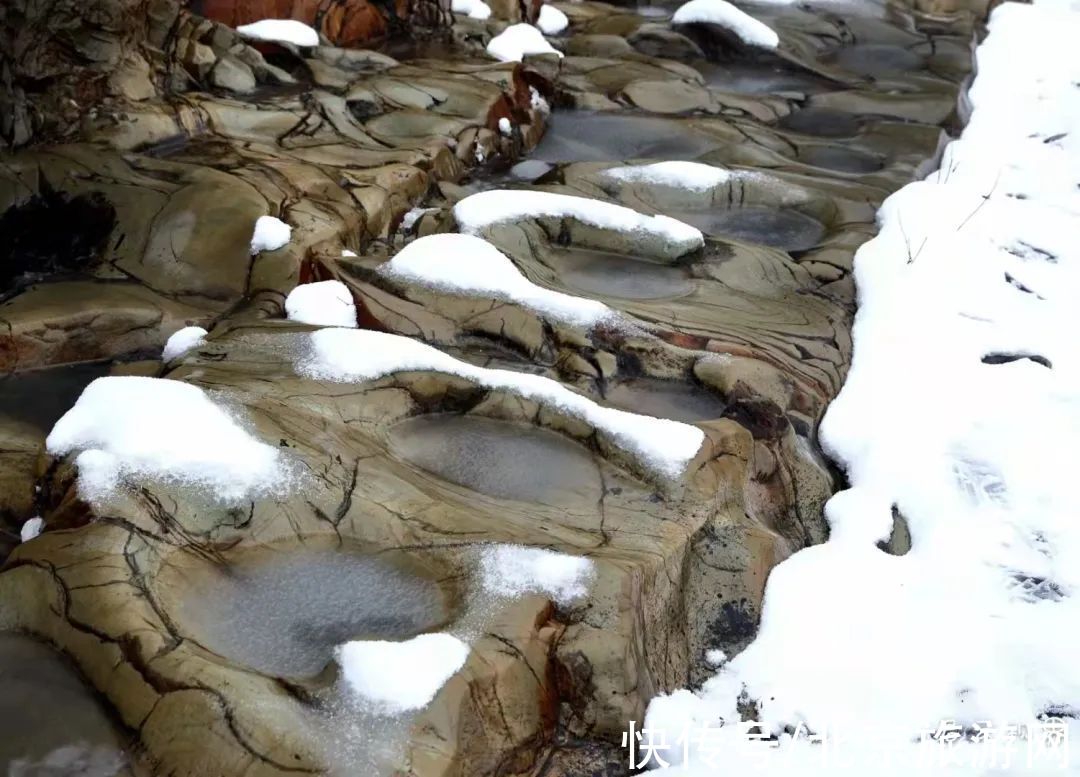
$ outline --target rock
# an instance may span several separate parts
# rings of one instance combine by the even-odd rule
[[[256,79],[250,68],[235,57],[228,55],[218,60],[210,74],[210,80],[213,85],[226,90],[243,94],[252,91],[256,85]]]

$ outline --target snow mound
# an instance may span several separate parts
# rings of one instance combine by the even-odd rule
[[[89,384],[75,404],[56,424],[46,440],[47,451],[54,456],[77,453],[79,495],[91,502],[99,501],[113,494],[123,484],[155,480],[203,489],[219,501],[230,504],[257,495],[279,493],[289,480],[289,470],[276,448],[256,440],[198,387],[173,380],[130,376],[100,377]]]
[[[776,32],[765,24],[744,12],[725,0],[691,0],[678,8],[672,18],[672,24],[708,23],[717,25],[729,30],[749,46],[771,49],[776,49],[779,44],[779,38]]]
[[[168,362],[203,344],[208,333],[206,329],[196,326],[189,326],[181,329],[172,334],[167,341],[163,349],[161,358],[163,362]]]
[[[589,583],[595,574],[594,563],[588,558],[559,553],[543,549],[509,545],[496,545],[484,549],[481,556],[482,585],[485,591],[493,595],[514,597],[529,593],[541,593],[549,596],[559,605],[566,605],[586,595]]]
[[[652,184],[703,192],[729,181],[735,174],[728,170],[701,163],[682,161],[668,161],[651,164],[610,168],[604,171],[603,175],[622,182]]]
[[[290,43],[297,46],[308,47],[318,46],[320,42],[317,31],[300,21],[288,19],[268,19],[241,26],[236,28],[237,33],[246,38],[260,41]]]
[[[298,374],[318,380],[337,382],[360,382],[399,372],[418,371],[433,371],[456,375],[486,387],[508,391],[557,408],[571,416],[584,420],[608,435],[618,444],[639,458],[643,465],[665,477],[678,478],[704,441],[704,433],[697,427],[669,420],[640,415],[601,406],[555,381],[541,376],[477,367],[460,361],[421,342],[400,336],[368,330],[324,329],[310,335],[310,347],[297,363]]]
[[[512,134],[512,125],[510,119],[506,117],[501,117],[498,122],[498,127],[501,134],[508,137]]]
[[[546,35],[557,35],[566,29],[569,24],[569,20],[565,13],[551,5],[546,3],[541,6],[537,19],[536,26]]]
[[[288,320],[315,325],[356,328],[357,324],[357,316],[353,296],[344,284],[336,280],[331,280],[299,285],[290,292],[285,301],[285,309]]]
[[[830,540],[797,553],[771,571],[757,639],[695,693],[681,691],[652,700],[645,722],[672,741],[690,726],[729,724],[709,748],[723,747],[725,773],[745,774],[756,757],[758,773],[793,775],[1029,774],[1078,773],[1076,757],[1043,741],[1047,726],[1061,726],[1066,740],[1080,732],[1077,722],[1040,721],[1041,714],[1080,709],[1080,532],[1075,521],[1080,509],[1070,445],[1080,434],[1080,354],[1075,347],[1080,289],[1080,212],[1077,195],[1080,166],[1080,62],[1073,52],[1080,33],[1080,6],[1068,11],[1036,4],[1004,3],[993,11],[970,96],[974,111],[960,138],[948,147],[942,170],[895,193],[878,211],[879,234],[859,248],[854,263],[859,305],[853,329],[854,357],[845,384],[820,425],[824,447],[845,467],[850,486],[827,502]],[[778,734],[777,748],[744,748],[737,701],[743,692],[756,702],[763,735]],[[903,520],[911,547],[897,556],[876,547]],[[809,742],[808,730],[843,744],[843,760],[822,761],[823,745]],[[706,777],[708,752],[690,751],[691,769],[670,775]],[[664,756],[673,764],[684,759],[674,747]],[[1016,755],[1010,762],[1000,754],[1012,746]]]
[[[20,532],[20,538],[21,542],[26,542],[39,536],[42,532],[45,526],[43,518],[36,516],[27,520],[22,526]]]
[[[560,58],[564,55],[552,46],[538,29],[530,24],[520,23],[507,27],[503,32],[491,39],[487,46],[486,50],[489,55],[501,61],[521,61],[525,55],[554,54]]]
[[[251,243],[250,252],[253,256],[263,251],[272,251],[287,245],[291,237],[291,227],[276,217],[268,216],[262,216],[257,219]]]
[[[489,5],[482,0],[452,0],[451,10],[455,13],[464,14],[472,18],[482,20],[488,19],[491,14],[491,9]]]
[[[391,277],[407,280],[441,290],[459,294],[488,296],[518,303],[556,320],[587,328],[618,317],[611,309],[596,301],[565,294],[540,287],[527,280],[509,258],[488,242],[475,236],[449,233],[426,236],[409,244],[384,266],[383,272]]]
[[[510,190],[492,190],[471,195],[458,202],[453,209],[455,219],[463,232],[475,234],[491,225],[533,218],[573,218],[593,226],[631,234],[638,240],[663,249],[661,254],[674,258],[701,247],[704,243],[702,233],[692,226],[663,215],[649,216],[619,205],[582,197],[542,191]]]
[[[468,645],[452,635],[439,633],[421,635],[405,642],[377,641],[352,641],[338,647],[335,652],[346,684],[353,693],[385,714],[398,714],[426,707],[446,682],[466,663],[470,650]]]

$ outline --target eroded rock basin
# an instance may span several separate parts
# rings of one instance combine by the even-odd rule
[[[93,362],[74,364],[7,375],[0,378],[0,415],[33,425],[46,434],[65,412],[72,407],[85,387],[96,378],[108,374],[109,362]]]
[[[812,136],[825,137],[851,137],[858,134],[861,124],[858,116],[842,111],[826,108],[807,107],[793,112],[783,117],[777,122],[777,126],[790,131]]]
[[[548,162],[610,161],[639,158],[683,160],[693,159],[716,147],[715,142],[687,127],[686,123],[639,115],[578,111],[557,111],[551,115],[548,127],[542,140],[530,158]]]
[[[803,251],[814,247],[820,243],[827,230],[823,224],[810,216],[793,209],[758,206],[684,210],[665,210],[666,214],[697,227],[707,234],[737,240],[741,242],[765,245],[788,251]]]
[[[686,268],[640,260],[626,255],[590,249],[572,247],[553,251],[548,260],[558,269],[560,279],[569,287],[587,295],[596,295],[637,300],[658,299],[682,296],[691,292],[695,286]]]
[[[309,549],[291,546],[249,551],[228,557],[223,564],[200,563],[197,567],[184,570],[171,586],[181,587],[178,620],[200,644],[231,661],[270,675],[303,678],[317,675],[330,663],[335,646],[354,639],[402,640],[442,627],[451,617],[452,597],[432,576],[400,556],[388,553],[373,556],[350,550]]]
[[[98,700],[75,670],[53,649],[26,636],[0,633],[0,754],[0,774],[15,777],[69,777],[74,774],[89,777],[112,777],[126,772],[127,760],[112,722],[107,716]]]
[[[925,61],[923,56],[900,46],[885,44],[864,43],[841,48],[825,60],[855,74],[873,77],[913,71],[924,67]]]
[[[688,382],[641,377],[628,380],[609,386],[605,395],[608,404],[627,411],[689,423],[721,418],[726,405],[719,396]]]
[[[701,62],[694,65],[703,76],[708,86],[734,93],[755,95],[782,92],[791,92],[813,94],[829,90],[832,86],[830,82],[807,73],[802,73],[776,65],[749,63],[738,63]]]
[[[800,148],[798,154],[799,161],[819,168],[840,172],[857,174],[875,172],[882,169],[885,164],[883,159],[879,156],[856,149],[830,145],[808,145]]]
[[[598,463],[588,450],[557,433],[532,426],[479,417],[444,414],[418,417],[396,425],[391,432],[391,451],[398,457],[451,482],[493,497],[560,506],[594,505],[602,495]]]

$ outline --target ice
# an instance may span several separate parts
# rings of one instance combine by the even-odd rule
[[[238,26],[236,30],[240,35],[246,38],[262,41],[291,43],[298,46],[307,47],[318,46],[320,41],[317,31],[300,21],[289,19],[265,19],[250,24]]]
[[[357,327],[356,307],[351,292],[344,284],[336,280],[330,280],[299,285],[290,292],[285,301],[285,309],[288,320],[320,326]]]

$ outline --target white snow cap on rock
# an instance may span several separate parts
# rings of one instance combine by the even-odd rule
[[[318,46],[320,42],[318,32],[311,27],[297,20],[285,19],[268,19],[241,26],[236,28],[237,33],[246,38],[259,41],[291,43],[298,46],[307,47]]]
[[[678,8],[672,18],[672,24],[708,23],[717,25],[729,30],[748,45],[768,49],[776,49],[779,44],[779,38],[776,32],[764,23],[754,18],[725,0],[691,0]]]
[[[594,563],[588,558],[555,552],[545,549],[511,545],[495,545],[483,549],[481,557],[482,586],[486,592],[493,595],[515,597],[530,593],[548,594],[557,604],[565,605],[587,595],[589,583],[595,574]]]
[[[324,329],[310,335],[310,347],[296,365],[297,373],[313,379],[337,382],[357,382],[375,379],[398,372],[435,371],[459,376],[483,386],[508,391],[554,407],[593,426],[639,458],[644,466],[666,477],[677,479],[705,440],[701,429],[684,423],[631,413],[602,406],[546,377],[503,370],[482,368],[462,362],[426,344],[406,337],[368,330]]]
[[[451,10],[455,13],[465,14],[472,18],[482,20],[488,19],[491,14],[490,6],[483,0],[452,0]]]
[[[518,190],[491,190],[471,195],[458,202],[452,210],[462,232],[476,234],[490,225],[539,217],[572,218],[595,227],[632,234],[641,242],[650,241],[654,247],[663,248],[663,255],[674,258],[701,247],[704,243],[702,233],[692,226],[664,215],[650,216],[619,205],[583,197],[540,191]]]
[[[541,7],[537,19],[536,26],[546,35],[556,35],[566,29],[569,24],[569,20],[565,13],[548,3],[544,3]]]
[[[20,541],[26,542],[37,537],[42,533],[45,524],[43,518],[36,516],[27,520],[22,526],[20,532]]]
[[[500,133],[505,136],[510,136],[512,133],[512,125],[510,119],[506,117],[499,118],[498,126]]]
[[[353,296],[344,284],[336,280],[325,281],[298,285],[290,292],[285,301],[285,309],[288,320],[315,325],[353,328],[357,327],[357,316]]]
[[[706,164],[686,161],[666,161],[651,164],[617,167],[604,170],[602,175],[624,182],[653,184],[696,191],[705,191],[726,182],[737,174],[725,169]]]
[[[231,503],[259,494],[280,492],[288,483],[289,471],[277,448],[256,440],[197,386],[172,380],[130,376],[100,377],[89,384],[75,404],[56,424],[46,440],[47,451],[54,456],[77,453],[79,495],[92,502],[109,497],[122,483],[155,480],[201,488],[220,502]]]
[[[441,633],[430,633],[402,642],[380,641],[352,641],[338,647],[335,654],[348,688],[356,695],[384,714],[398,714],[426,707],[446,682],[466,663],[470,650],[468,645],[452,635]]]
[[[617,319],[617,314],[600,302],[543,288],[527,280],[509,258],[485,240],[471,235],[448,233],[427,236],[412,242],[381,268],[384,274],[449,292],[471,296],[481,295],[518,303],[556,320],[590,328],[603,321]]]
[[[168,362],[184,354],[205,342],[204,338],[208,333],[206,329],[198,326],[187,326],[173,333],[166,342],[162,354],[162,361]]]
[[[1080,434],[1080,356],[1074,340],[1080,325],[1080,199],[1080,57],[1080,4],[1070,11],[1035,0],[1034,5],[1005,2],[991,13],[988,36],[978,48],[970,122],[944,154],[946,168],[889,196],[878,213],[879,234],[859,248],[853,264],[858,296],[852,368],[819,428],[824,447],[845,469],[850,486],[827,502],[828,542],[798,551],[769,573],[757,638],[694,693],[684,690],[651,701],[645,726],[665,732],[668,744],[688,729],[740,721],[740,695],[756,702],[763,735],[778,734],[776,748],[751,747],[737,725],[726,725],[708,747],[723,754],[727,774],[880,777],[1080,774],[1075,747],[1046,748],[1039,729],[1010,736],[1009,728],[1036,724],[1040,714],[1080,709],[1080,505],[1072,446]],[[820,746],[784,734],[801,725],[838,743],[844,758],[822,759]],[[653,772],[674,777],[711,777],[706,752],[690,751],[690,769]],[[877,548],[903,520],[911,546],[900,556]],[[1080,723],[1064,721],[1066,741],[1080,735]],[[661,754],[676,764],[683,755],[677,746]],[[974,730],[988,737],[982,743],[963,732]]]
[[[554,54],[561,58],[563,54],[552,46],[537,28],[527,23],[519,23],[507,27],[503,32],[491,39],[487,46],[487,53],[500,61],[521,61],[525,55],[546,54]]]
[[[291,226],[275,217],[269,216],[262,216],[257,219],[254,229],[250,251],[253,256],[263,251],[273,251],[285,246],[291,238]]]

